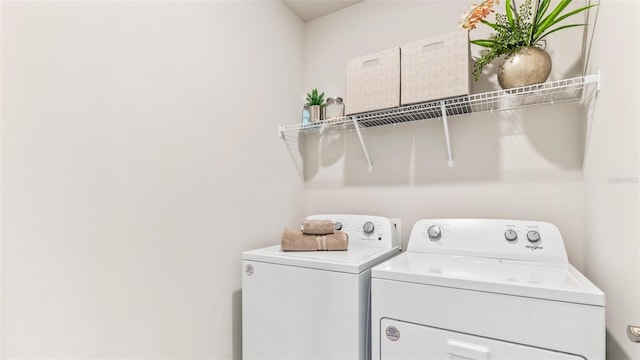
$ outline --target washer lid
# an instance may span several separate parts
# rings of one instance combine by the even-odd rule
[[[357,274],[387,259],[401,251],[398,246],[386,249],[373,247],[350,245],[346,251],[319,251],[297,252],[286,252],[282,251],[280,245],[243,252],[242,259],[277,264],[309,268],[324,270]]]
[[[372,269],[372,278],[385,279],[420,284],[441,286],[487,292],[600,306],[605,306],[605,295],[596,286],[570,264],[544,263],[511,260],[406,252]]]

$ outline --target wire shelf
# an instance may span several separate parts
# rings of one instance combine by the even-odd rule
[[[550,104],[579,100],[583,95],[583,90],[589,84],[595,84],[595,92],[600,90],[600,74],[585,76],[510,89],[489,92],[416,104],[377,111],[348,115],[336,120],[326,120],[305,124],[279,125],[279,135],[291,148],[296,148],[301,137],[312,134],[321,135],[350,130],[356,131],[365,157],[367,161],[369,172],[373,172],[373,165],[368,153],[364,139],[360,131],[361,127],[374,127],[430,119],[442,119],[447,148],[448,166],[453,168],[453,158],[447,117],[476,113],[510,110],[537,105]],[[302,174],[302,161],[297,151],[290,150],[298,165],[298,169]]]
[[[583,88],[588,84],[599,82],[599,74],[591,75],[504,90],[476,94],[454,98],[398,107],[389,109],[345,116],[336,120],[325,120],[307,124],[299,124],[280,125],[279,130],[282,137],[283,132],[294,131],[309,134],[327,133],[354,129],[356,123],[363,127],[373,127],[442,117],[442,104],[446,109],[446,116],[455,116],[476,113],[516,109],[536,105],[551,104],[577,100],[581,97]]]

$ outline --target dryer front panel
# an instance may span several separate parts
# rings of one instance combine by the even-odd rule
[[[380,333],[381,359],[430,359],[439,360],[446,359],[501,360],[526,359],[549,360],[585,360],[581,356],[504,341],[467,334],[385,318],[381,320]]]
[[[549,349],[560,352],[579,355],[590,360],[605,359],[605,312],[603,307],[478,291],[387,280],[373,277],[371,280],[372,348],[373,359],[388,359],[394,356],[381,356],[381,341],[386,339],[386,328],[382,328],[382,322],[386,319],[394,319],[408,323],[416,324],[494,339],[514,344],[525,344],[536,349]],[[404,343],[401,330],[399,343]],[[421,342],[428,342],[422,338]]]

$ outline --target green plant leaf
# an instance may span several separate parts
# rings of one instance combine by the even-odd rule
[[[592,7],[597,6],[597,4],[593,4],[591,5],[585,6],[572,11],[554,20],[550,26],[549,27],[554,25],[567,18],[571,16],[581,12],[587,9]]]
[[[497,29],[497,25],[495,23],[491,23],[491,22],[485,20],[481,20],[482,23],[490,27],[495,30]]]
[[[574,24],[570,25],[567,25],[556,28],[542,35],[538,40],[538,41],[543,39],[544,38],[548,35],[554,32],[567,28],[582,26],[586,26],[588,24]]]
[[[553,21],[541,31],[537,32],[534,36],[534,41],[538,41],[546,36],[552,32],[547,32],[543,35],[541,35],[543,32],[565,19],[569,17],[584,11],[592,7],[597,6],[597,4],[593,4],[579,8],[559,17]]]
[[[540,2],[539,0],[536,10],[535,16],[533,21],[531,24],[528,35],[529,44],[535,44],[534,37],[535,32],[536,34],[538,24],[546,12],[550,3],[550,0],[543,0]]]
[[[561,0],[559,4],[553,9],[549,15],[545,17],[542,21],[540,21],[536,27],[536,31],[534,34],[534,39],[537,39],[543,33],[551,26],[553,25],[554,21],[559,14],[570,4],[572,0]]]
[[[473,44],[484,47],[491,48],[495,45],[495,40],[483,39],[478,39],[476,40],[471,40],[470,42]]]
[[[550,0],[542,0],[539,5],[538,9],[537,10],[535,19],[533,23],[538,24],[545,14],[549,6],[550,2]]]
[[[514,17],[512,12],[511,5],[512,1],[510,0],[506,0],[505,3],[506,15],[511,28],[515,31],[515,24]]]

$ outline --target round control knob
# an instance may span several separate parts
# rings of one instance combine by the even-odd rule
[[[363,231],[366,233],[371,233],[374,231],[375,227],[373,223],[368,221],[363,224]]]
[[[335,231],[336,230],[341,230],[343,226],[341,222],[336,221],[334,224]]]
[[[516,231],[512,230],[508,230],[505,232],[505,236],[506,240],[510,241],[514,241],[517,240],[517,235]]]
[[[439,239],[441,237],[442,233],[442,232],[439,226],[435,225],[433,225],[429,227],[427,231],[429,238],[433,240],[435,239]]]
[[[538,242],[540,239],[541,238],[539,233],[536,231],[532,230],[527,233],[527,239],[531,242]]]

